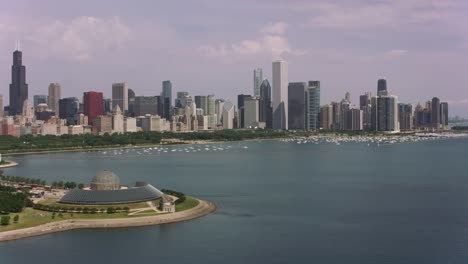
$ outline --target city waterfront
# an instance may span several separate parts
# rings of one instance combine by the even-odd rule
[[[102,263],[110,260],[114,263],[142,262],[175,263],[444,263],[466,263],[468,259],[468,173],[466,159],[468,152],[468,138],[451,139],[437,139],[411,143],[377,145],[364,142],[316,142],[304,143],[276,141],[242,142],[221,144],[168,146],[161,149],[139,149],[29,155],[8,157],[20,166],[4,170],[6,174],[40,178],[50,182],[57,180],[87,182],[96,170],[111,169],[118,173],[123,184],[130,184],[138,179],[162,188],[182,190],[189,195],[215,202],[218,207],[217,212],[202,218],[180,223],[136,228],[85,230],[76,230],[19,240],[0,244],[1,259],[6,263],[23,263],[34,262],[46,253],[49,262],[82,263],[84,257],[88,263]]]

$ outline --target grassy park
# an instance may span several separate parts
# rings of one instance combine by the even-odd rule
[[[78,219],[104,219],[127,218],[139,217],[163,214],[165,213],[158,213],[152,210],[145,210],[133,215],[129,215],[129,212],[101,213],[86,213],[54,212],[39,210],[27,207],[18,213],[12,213],[1,215],[0,216],[10,216],[10,220],[8,225],[0,225],[0,232],[25,228],[32,227],[48,223],[65,220]],[[185,201],[176,205],[176,212],[187,210],[192,208],[198,205],[199,201],[187,195]],[[128,207],[134,209],[140,209],[148,207],[146,203],[123,204],[113,205],[114,208],[119,207]],[[58,204],[54,199],[49,201],[42,201],[41,203],[52,206],[57,205],[64,208],[64,204]],[[109,208],[109,206],[95,206],[96,208],[103,209]],[[18,221],[14,222],[15,215],[18,215]],[[79,206],[65,205],[66,206],[71,206],[75,208]],[[93,206],[85,206],[89,208]]]

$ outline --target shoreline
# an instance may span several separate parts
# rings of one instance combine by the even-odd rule
[[[137,148],[158,147],[169,146],[192,145],[214,144],[229,143],[234,143],[254,141],[277,140],[284,139],[284,137],[280,138],[267,138],[251,139],[231,141],[212,141],[206,140],[208,141],[201,140],[187,141],[169,144],[148,144],[142,145],[120,146],[113,146],[105,147],[105,146],[97,148],[81,148],[67,149],[47,150],[43,150],[20,152],[6,153],[2,153],[3,156],[15,156],[26,155],[43,154],[58,153],[81,152],[86,152],[90,151],[90,152],[106,150],[127,149]]]
[[[18,166],[19,164],[15,162],[11,161],[6,161],[6,160],[4,161],[8,162],[8,164],[0,165],[0,169],[8,168]]]
[[[147,216],[127,218],[103,219],[78,219],[58,221],[32,227],[8,231],[0,232],[0,242],[13,240],[59,232],[76,229],[112,228],[118,228],[135,227],[155,225],[174,223],[190,220],[205,216],[216,211],[217,207],[214,203],[205,200],[197,199],[199,203],[196,207],[183,211],[167,214],[163,214],[155,216]]]

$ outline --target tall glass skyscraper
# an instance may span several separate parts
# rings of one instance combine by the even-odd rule
[[[26,69],[22,62],[22,52],[18,49],[13,52],[12,78],[12,81],[9,88],[9,100],[10,98],[9,107],[9,115],[18,115],[22,114],[23,107],[24,101],[28,99],[28,85],[26,82]]]
[[[263,81],[263,73],[261,68],[258,68],[254,70],[254,96],[259,97],[260,95],[260,87]]]
[[[128,87],[127,83],[123,82],[124,83],[116,83],[112,84],[112,98],[113,108],[117,105],[119,105],[119,107],[123,113],[127,114],[128,110]]]
[[[170,120],[171,119],[172,101],[172,84],[170,80],[167,80],[162,82],[162,92],[161,96],[162,106],[162,115],[166,120]]]
[[[306,129],[310,131],[317,131],[320,127],[319,117],[320,113],[320,81],[309,81],[308,86],[306,90],[306,102],[305,100],[306,108]]]
[[[260,87],[259,113],[259,122],[264,122],[266,128],[272,128],[272,106],[271,102],[272,98],[271,92],[272,93],[270,84],[266,78],[262,83]]]
[[[305,94],[307,87],[307,83],[303,82],[295,82],[293,83],[289,83],[288,88],[288,129],[293,130],[306,130],[305,124],[306,124],[305,120],[306,116],[305,101]]]

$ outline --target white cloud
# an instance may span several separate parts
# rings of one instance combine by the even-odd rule
[[[259,31],[268,34],[276,34],[281,35],[285,33],[288,25],[284,22],[278,22],[267,25]]]
[[[258,31],[258,37],[254,39],[250,39],[242,40],[236,43],[229,44],[207,45],[202,46],[198,49],[201,54],[208,57],[212,57],[224,59],[230,61],[240,59],[240,56],[259,56],[263,55],[272,57],[274,59],[280,58],[284,54],[300,55],[305,53],[305,51],[297,50],[292,48],[287,37],[283,35],[286,34],[287,24],[283,22],[269,24]]]
[[[130,28],[121,22],[117,16],[109,19],[105,19],[94,17],[79,17],[69,21],[57,21],[45,25],[41,25],[23,33],[25,42],[31,47],[38,50],[33,53],[43,58],[55,57],[78,61],[84,61],[89,59],[95,54],[104,50],[123,47],[130,38]]]

